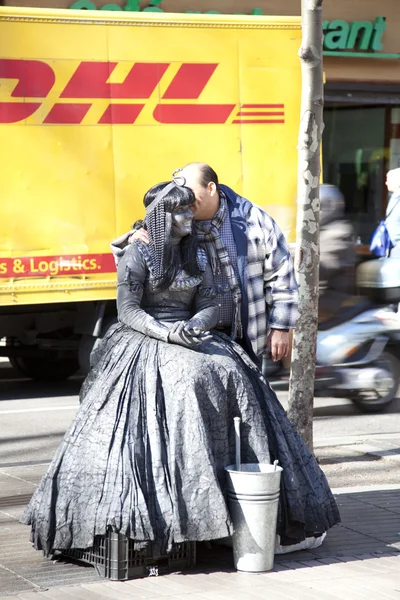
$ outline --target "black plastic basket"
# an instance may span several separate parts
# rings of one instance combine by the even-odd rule
[[[119,581],[124,580],[156,575],[169,572],[182,570],[194,567],[196,563],[196,542],[186,542],[174,545],[171,552],[164,556],[153,556],[151,543],[143,550],[134,550],[134,540],[123,535],[109,531],[106,536],[96,536],[93,548],[83,549],[60,550],[60,554],[93,565],[101,577]]]

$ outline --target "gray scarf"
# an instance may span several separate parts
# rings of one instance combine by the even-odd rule
[[[234,306],[234,315],[231,332],[232,339],[238,339],[242,338],[243,334],[241,319],[241,304],[242,300],[241,289],[224,243],[221,237],[220,230],[223,223],[227,215],[227,204],[225,198],[221,198],[219,209],[209,225],[208,231],[204,231],[199,227],[195,228],[199,243],[203,245],[207,253],[209,259],[213,274],[221,274],[220,266],[222,266],[224,273],[227,278],[232,295]]]

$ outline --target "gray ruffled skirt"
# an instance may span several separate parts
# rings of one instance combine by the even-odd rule
[[[277,459],[283,468],[277,532],[283,544],[293,544],[310,537],[320,535],[341,519],[324,474],[290,423],[275,394],[241,347],[222,334],[215,333],[213,339],[192,350],[152,339],[118,323],[108,334],[93,357],[93,367],[82,387],[80,407],[23,517],[23,522],[31,525],[31,541],[48,556],[55,550],[91,547],[95,536],[105,534],[109,528],[134,539],[138,546],[153,540],[165,551],[174,543],[218,539],[232,534],[232,527],[226,501],[224,467],[235,462],[233,417],[240,416],[242,420],[242,462],[269,462]]]

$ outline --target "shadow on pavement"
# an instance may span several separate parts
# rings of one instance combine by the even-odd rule
[[[61,382],[39,382],[28,379],[12,379],[14,378],[5,379],[1,382],[0,401],[19,400],[23,400],[35,398],[39,398],[58,397],[78,395],[84,378],[80,376],[75,376]]]
[[[17,436],[13,435],[9,437],[5,436],[1,437],[1,443],[12,442],[24,442],[37,441],[49,439],[53,439],[55,437],[60,437],[62,438],[65,432],[65,429],[61,430],[54,430],[50,432],[45,433],[41,433],[29,435],[25,435]],[[48,460],[50,463],[52,456]],[[37,464],[37,461],[34,463]]]
[[[337,456],[333,456],[319,458],[318,462],[321,466],[326,465],[347,463],[351,463],[364,462],[369,463],[373,461],[377,461],[382,460],[382,456],[373,455],[369,454],[359,454],[361,455]]]
[[[328,404],[321,406],[319,404],[320,399],[316,398],[314,401],[313,416],[316,417],[333,417],[331,416],[340,417],[340,416],[344,417],[352,415],[360,415],[360,411],[356,405],[352,403],[344,404],[338,400],[336,405],[336,399],[330,400]]]
[[[275,566],[278,571],[282,568],[317,567],[330,562],[342,561],[346,562],[384,556],[400,556],[400,485],[398,489],[384,489],[376,491],[346,492],[335,495],[341,514],[342,522],[331,529],[321,547],[313,550],[294,552],[275,556]],[[229,572],[233,570],[232,550],[222,545],[202,543],[198,545],[197,571],[224,571]]]

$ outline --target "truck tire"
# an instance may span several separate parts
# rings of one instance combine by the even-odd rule
[[[79,363],[80,369],[83,375],[87,375],[90,370],[91,364],[90,360],[92,352],[97,348],[109,330],[117,321],[117,316],[108,317],[103,320],[100,336],[96,337],[85,334],[81,336],[79,347]]]
[[[73,375],[79,370],[79,363],[77,357],[72,356],[64,359],[58,357],[57,352],[45,357],[41,356],[35,357],[10,357],[9,360],[14,369],[23,376],[31,378],[35,380],[45,382],[45,381],[52,382],[64,380]]]

